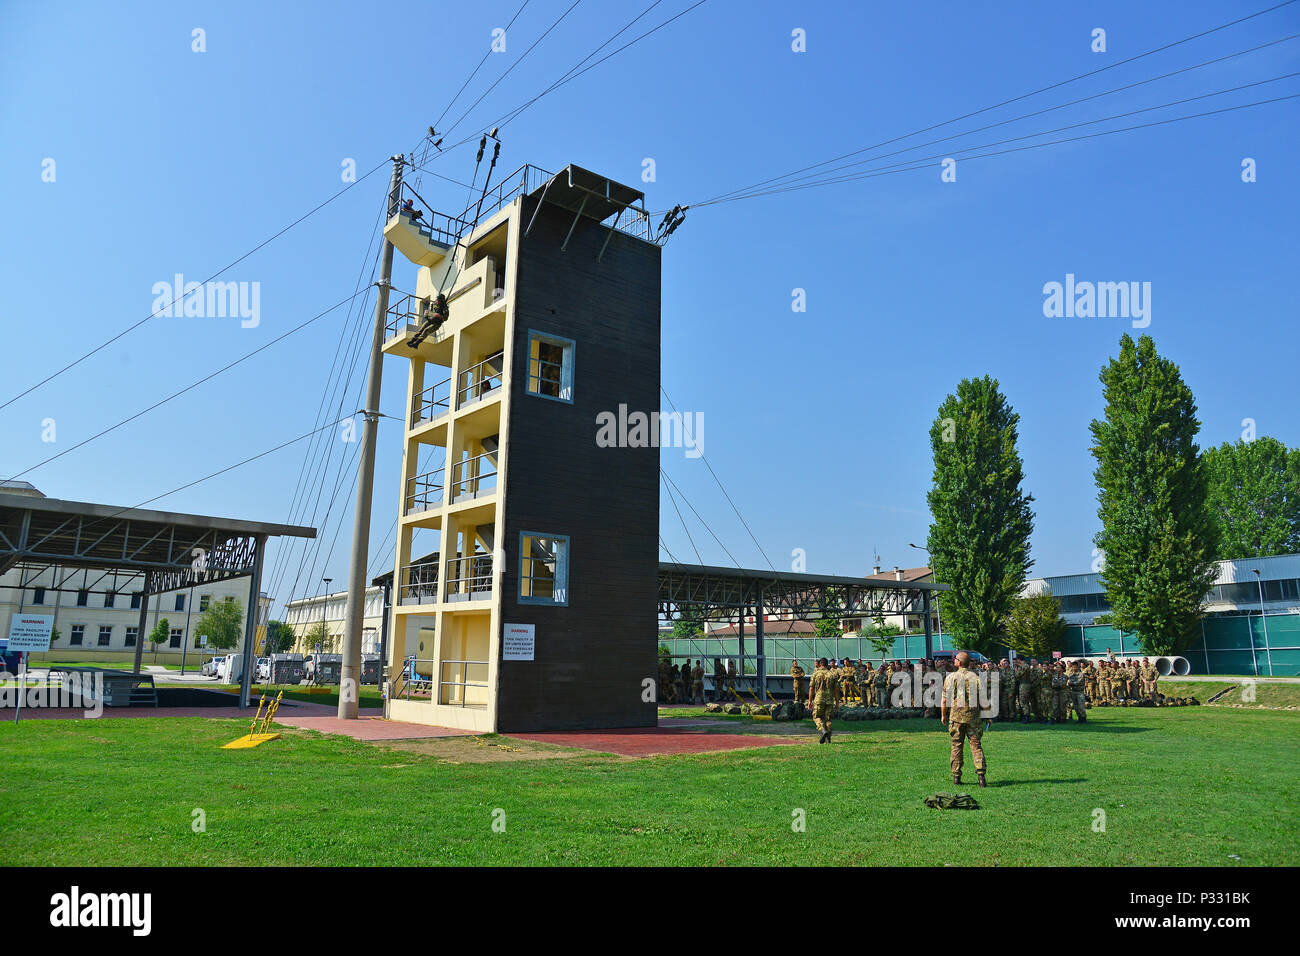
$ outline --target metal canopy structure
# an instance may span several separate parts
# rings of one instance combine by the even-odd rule
[[[640,191],[578,166],[570,164],[546,181],[543,187],[528,194],[538,198],[538,210],[543,202],[548,202],[574,213],[574,219],[561,246],[562,250],[566,249],[579,220],[585,217],[600,223],[615,216],[596,261],[602,259],[610,237],[619,226],[623,213],[628,210],[632,211],[634,223],[640,226],[631,233],[651,242],[649,231],[649,213],[644,204],[645,194]],[[532,230],[531,218],[524,235]]]
[[[869,616],[928,612],[934,592],[949,590],[946,584],[919,582],[885,581],[878,579],[754,570],[661,562],[659,566],[659,615],[668,619],[679,617],[684,608],[702,609],[707,613],[728,612],[760,606],[767,612],[782,612],[798,620],[807,620],[863,614]]]
[[[764,615],[775,612],[798,620],[844,617],[851,615],[883,616],[916,613],[924,618],[926,657],[932,654],[931,612],[934,593],[950,589],[945,583],[891,581],[869,578],[804,574],[661,562],[659,566],[658,613],[663,619],[679,618],[687,609],[701,611],[708,616],[736,617],[740,656],[744,659],[744,618],[753,614],[758,683],[766,691],[766,665]]]
[[[252,576],[244,648],[246,661],[251,658],[266,539],[272,536],[316,538],[314,528],[48,498],[39,495],[0,493],[0,573],[18,568],[20,589],[24,590],[48,570],[54,577],[53,591],[117,592],[130,589],[141,593],[135,672],[139,672],[150,595],[247,575]],[[246,707],[251,680],[251,667],[245,666],[240,702]],[[80,575],[75,587],[66,586]]]

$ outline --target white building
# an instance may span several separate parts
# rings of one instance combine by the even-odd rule
[[[342,653],[347,590],[323,595],[310,596],[286,603],[284,623],[293,630],[296,642],[293,651],[304,654],[314,653],[316,648],[304,645],[304,638],[313,627],[325,623],[328,636],[322,649],[323,653]],[[362,654],[378,654],[384,613],[384,590],[381,586],[373,585],[367,588],[363,611]]]
[[[32,662],[133,661],[137,642],[143,578],[139,575],[111,574],[93,570],[46,569],[20,589],[20,568],[12,568],[0,577],[0,636],[8,634],[10,616],[21,612],[54,614],[56,635],[48,655],[32,655]],[[143,662],[178,666],[183,661],[198,667],[207,651],[194,631],[211,602],[234,598],[246,610],[252,578],[243,577],[150,595]],[[272,599],[264,593],[259,598],[258,643],[262,641]],[[169,638],[156,648],[147,639],[162,619],[167,621]]]
[[[1260,611],[1262,601],[1265,614],[1300,613],[1300,553],[1256,558],[1218,561],[1215,582],[1206,597],[1205,613],[1210,614],[1231,614]],[[1102,581],[1103,573],[1088,573],[1037,578],[1026,581],[1022,594],[1028,596],[1049,591],[1060,603],[1062,617],[1070,624],[1090,624],[1096,616],[1110,611]]]

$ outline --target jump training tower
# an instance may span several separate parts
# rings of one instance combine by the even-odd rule
[[[410,360],[388,657],[389,693],[385,710],[390,718],[486,732],[655,725],[656,706],[641,684],[654,674],[658,566],[658,447],[600,447],[596,441],[598,413],[660,408],[660,256],[641,192],[572,165],[553,175],[526,165],[458,217],[437,213],[405,183],[390,205],[384,236],[418,269],[414,294],[391,293],[382,350]],[[446,297],[446,320],[429,333],[439,294]]]

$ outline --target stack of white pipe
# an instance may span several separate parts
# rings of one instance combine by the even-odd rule
[[[1183,656],[1156,656],[1153,661],[1160,677],[1177,676],[1184,676],[1190,674],[1190,662]],[[1092,655],[1094,656],[1062,658],[1065,662],[1091,660],[1095,662],[1109,660],[1105,655]],[[1121,662],[1134,659],[1134,655],[1129,655],[1125,657],[1117,657],[1116,660]]]

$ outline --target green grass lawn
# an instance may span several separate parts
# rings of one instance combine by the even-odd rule
[[[997,725],[985,736],[991,786],[976,793],[979,811],[939,811],[921,804],[927,794],[948,789],[948,738],[936,719],[843,724],[833,743],[633,760],[586,753],[566,759],[515,759],[492,763],[460,762],[296,730],[255,750],[221,751],[219,745],[247,731],[246,719],[40,720],[0,726],[0,864],[120,864],[147,865],[297,864],[928,865],[1295,865],[1300,863],[1300,800],[1295,783],[1300,757],[1300,713],[1190,707],[1098,710],[1087,725]],[[504,738],[461,739],[457,746],[510,745]],[[504,810],[506,832],[493,832],[493,810]],[[206,816],[206,833],[193,833],[194,810]],[[806,814],[806,833],[791,829],[796,810]],[[1093,831],[1098,809],[1105,812],[1106,832]],[[764,724],[736,721],[734,730],[767,729]]]
[[[1216,705],[1237,705],[1248,708],[1289,707],[1300,707],[1300,683],[1259,683],[1242,685],[1250,678],[1226,678],[1221,681],[1173,681],[1162,679],[1159,684],[1160,692],[1169,696],[1187,697],[1194,696],[1204,704],[1217,693],[1227,688],[1234,688],[1217,701]],[[1249,699],[1245,695],[1253,695],[1253,700]]]

